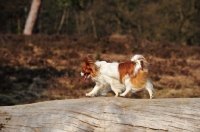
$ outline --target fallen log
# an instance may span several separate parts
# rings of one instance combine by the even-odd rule
[[[140,131],[138,132],[147,131],[160,131],[158,132],[167,131],[177,132],[180,131],[187,131],[200,132],[200,99],[196,98],[163,99],[132,99],[116,97],[97,97],[95,98],[87,98],[75,99],[59,100],[42,102],[31,104],[11,106],[6,106],[0,107],[0,131],[5,132],[74,132],[94,132],[123,132]]]

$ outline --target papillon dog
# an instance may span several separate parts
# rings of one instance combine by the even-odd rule
[[[92,96],[105,95],[108,91],[112,90],[115,94],[117,97],[120,93],[120,96],[126,96],[130,91],[132,92],[136,92],[145,89],[149,92],[150,98],[150,100],[153,96],[153,93],[154,89],[149,77],[148,72],[148,68],[149,64],[143,56],[137,54],[132,57],[130,61],[126,61],[121,63],[113,62],[114,63],[109,63],[105,61],[94,61],[94,59],[90,55],[84,58],[83,60],[84,62],[82,66],[81,76],[84,76],[84,80],[85,80],[91,77],[91,78],[96,84],[91,92],[87,93],[86,92],[86,96]]]

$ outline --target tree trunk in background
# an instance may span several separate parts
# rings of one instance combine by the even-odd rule
[[[76,10],[74,10],[75,18],[77,30],[78,35],[80,35],[80,27],[79,16]]]
[[[0,131],[3,132],[72,132],[147,132],[169,132],[200,132],[200,99],[196,98],[162,99],[131,99],[116,97],[97,97],[95,98],[91,98],[71,99],[50,101],[31,104],[11,106],[6,106],[0,107]]]
[[[91,12],[89,12],[90,19],[92,24],[93,34],[94,38],[97,38],[97,35],[95,23],[93,16]]]
[[[58,35],[61,30],[64,23],[64,22],[66,15],[66,9],[64,9],[63,12],[62,16],[59,27],[58,26],[57,34],[58,32]]]
[[[17,34],[21,34],[21,22],[20,17],[17,17]]]
[[[39,9],[40,3],[41,5],[41,0],[33,0],[32,3],[28,17],[26,21],[25,28],[23,34],[26,35],[31,35],[32,33],[33,28],[36,20],[37,18],[37,14]]]

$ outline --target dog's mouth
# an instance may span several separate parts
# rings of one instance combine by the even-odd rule
[[[84,76],[84,81],[86,81],[89,77],[90,73],[85,73],[81,72],[81,76]]]
[[[85,73],[84,77],[84,81],[86,81],[89,77],[90,74],[86,73]]]

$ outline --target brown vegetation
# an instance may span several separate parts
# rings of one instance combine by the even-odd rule
[[[99,38],[94,38],[90,36],[81,37],[63,36],[53,35],[55,36],[34,36],[4,35],[0,37],[0,89],[0,105],[9,105],[29,103],[48,100],[85,97],[85,93],[89,91],[93,88],[94,84],[91,80],[84,82],[82,77],[80,76],[81,66],[84,57],[89,54],[93,54],[96,59],[110,61],[108,62],[116,61],[121,62],[125,60],[129,60],[133,55],[138,53],[144,55],[147,60],[152,64],[149,71],[153,83],[155,88],[155,98],[187,97],[200,97],[200,47],[196,46],[183,46],[165,42],[154,43],[149,41],[140,41],[131,36],[123,36],[117,35]],[[129,94],[125,97],[134,98],[148,98],[148,94],[146,91],[142,91],[136,94]],[[112,92],[110,92],[105,96],[114,96]]]

